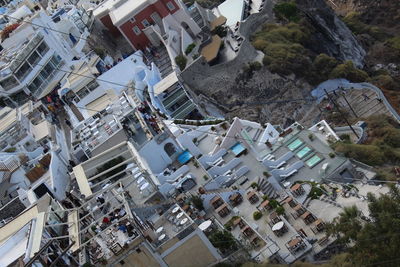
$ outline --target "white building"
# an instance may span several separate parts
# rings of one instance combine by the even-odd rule
[[[28,20],[32,23],[23,22],[11,33],[9,37],[2,41],[1,45],[3,49],[0,53],[0,94],[6,102],[10,103],[9,96],[11,96],[18,102],[25,102],[29,94],[39,99],[45,96],[53,90],[58,84],[67,71],[72,71],[69,67],[73,58],[81,56],[80,51],[82,47],[82,43],[78,41],[81,34],[75,25],[71,23],[54,23],[51,18],[44,11],[40,11],[29,17],[24,17],[24,20]],[[66,32],[64,35],[59,32]]]

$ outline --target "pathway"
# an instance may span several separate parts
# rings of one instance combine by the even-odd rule
[[[396,111],[391,105],[384,95],[382,91],[377,87],[369,83],[363,82],[365,83],[352,83],[344,79],[336,79],[334,80],[329,80],[322,83],[317,87],[311,93],[313,97],[317,98],[317,102],[321,102],[325,95],[324,88],[328,93],[333,92],[338,90],[342,90],[357,89],[357,90],[368,89],[374,91],[377,95],[377,99],[381,99],[383,104],[384,104],[394,118],[400,122],[400,115]],[[376,107],[369,104],[365,104],[365,102],[363,106],[372,109]]]

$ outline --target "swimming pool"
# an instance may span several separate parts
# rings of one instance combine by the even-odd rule
[[[239,155],[247,149],[239,142],[237,143],[233,146],[231,148],[232,152],[237,156]]]
[[[307,166],[311,167],[310,168],[314,166],[319,163],[322,159],[317,155],[314,155],[314,156],[307,160],[306,162]]]
[[[292,151],[293,151],[303,144],[303,142],[299,139],[294,140],[292,143],[291,142],[288,146],[288,148]]]
[[[312,150],[308,147],[306,146],[304,147],[299,151],[295,154],[301,159],[311,151]]]
[[[182,164],[184,164],[188,162],[193,156],[189,151],[184,151],[183,153],[178,156],[178,161]]]

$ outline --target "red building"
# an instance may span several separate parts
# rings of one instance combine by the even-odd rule
[[[109,0],[98,6],[94,11],[94,16],[100,20],[109,30],[115,37],[121,34],[128,40],[135,50],[143,49],[151,45],[157,46],[162,41],[162,37],[165,33],[163,20],[168,17],[169,24],[181,26],[193,37],[201,31],[197,24],[191,18],[184,5],[180,0]],[[157,27],[158,31],[151,27],[152,25]]]

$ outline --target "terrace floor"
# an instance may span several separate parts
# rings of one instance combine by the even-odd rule
[[[297,231],[283,218],[281,218],[285,223],[288,228],[288,231],[279,237],[274,234],[271,227],[268,223],[270,222],[269,215],[272,213],[268,211],[263,211],[263,216],[257,221],[253,219],[253,213],[258,210],[257,206],[261,204],[262,200],[260,195],[259,201],[252,205],[247,198],[243,195],[243,201],[240,205],[236,206],[239,212],[235,215],[232,211],[228,216],[224,217],[219,216],[214,210],[211,214],[223,224],[227,223],[233,216],[241,216],[250,227],[258,233],[258,235],[266,241],[266,245],[257,249],[251,251],[252,256],[256,257],[260,260],[267,260],[271,255],[279,250],[279,253],[288,263],[293,261],[303,253],[298,252],[296,255],[291,254],[285,245],[294,237],[298,235]],[[231,232],[238,240],[246,240],[237,225]],[[311,248],[308,244],[308,249]],[[232,207],[230,207],[231,211]]]

